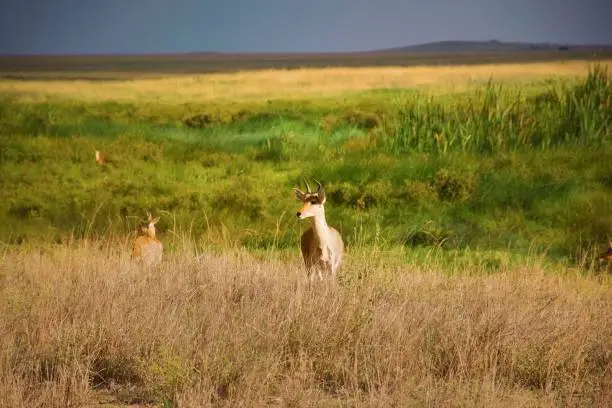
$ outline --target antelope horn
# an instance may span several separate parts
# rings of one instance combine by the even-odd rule
[[[305,177],[304,176],[304,181],[306,185],[307,191],[307,193],[311,194],[312,192],[310,187]]]
[[[303,192],[298,188],[294,188],[294,190],[295,192],[298,197],[298,198],[302,199],[304,196],[304,192]]]

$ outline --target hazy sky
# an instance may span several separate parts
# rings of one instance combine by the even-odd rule
[[[329,51],[353,51],[395,47],[442,40],[489,40],[568,43],[587,43],[612,44],[612,0],[292,0],[0,0],[0,54],[31,53],[128,53],[213,51],[244,52]]]

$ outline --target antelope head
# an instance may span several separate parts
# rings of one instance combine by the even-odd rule
[[[155,224],[159,221],[160,217],[155,217],[154,219],[148,211],[147,213],[147,219],[144,223],[143,221],[143,225],[141,228],[142,232],[147,236],[151,237],[155,237],[156,233],[155,226]]]
[[[318,187],[316,192],[312,192],[306,180],[304,180],[307,189],[305,193],[298,188],[294,188],[296,196],[303,204],[301,208],[297,211],[296,215],[298,219],[304,219],[310,217],[316,217],[324,215],[324,205],[326,200],[325,196],[325,192],[319,181],[316,181]]]

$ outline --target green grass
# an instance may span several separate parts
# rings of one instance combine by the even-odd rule
[[[330,198],[326,210],[329,223],[340,230],[349,246],[403,247],[418,252],[418,248],[466,251],[507,251],[519,254],[545,253],[554,259],[578,261],[612,235],[612,136],[612,83],[606,70],[595,66],[588,76],[575,85],[552,82],[525,89],[489,83],[462,94],[441,96],[402,90],[371,91],[343,97],[299,101],[225,102],[172,106],[144,103],[54,101],[42,103],[27,103],[5,98],[0,101],[0,206],[0,240],[6,243],[62,242],[68,238],[128,235],[147,210],[161,214],[160,235],[170,245],[186,233],[202,245],[243,246],[253,249],[295,248],[299,233],[306,226],[295,221],[296,202],[291,190],[303,176],[323,181]],[[94,164],[94,146],[110,154],[116,162],[103,168]]]

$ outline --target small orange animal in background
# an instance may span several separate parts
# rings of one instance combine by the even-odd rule
[[[159,221],[159,217],[153,218],[149,212],[147,212],[148,219],[146,220],[141,228],[143,234],[137,237],[133,244],[132,255],[132,259],[140,261],[147,266],[154,266],[160,263],[162,259],[163,249],[162,243],[157,239],[156,234],[155,224]]]
[[[97,149],[95,151],[95,155],[96,163],[100,165],[104,165],[112,163],[114,163],[106,154]]]

